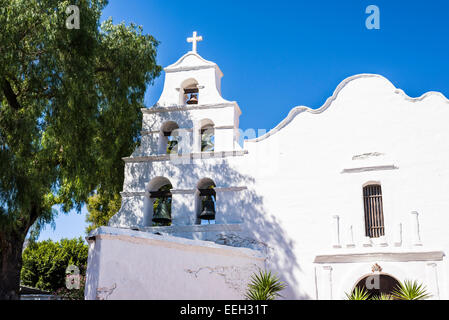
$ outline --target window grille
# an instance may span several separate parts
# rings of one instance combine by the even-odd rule
[[[368,185],[363,188],[364,207],[365,215],[365,222],[366,236],[373,238],[377,238],[385,235],[384,220],[383,212],[382,191],[380,185]]]

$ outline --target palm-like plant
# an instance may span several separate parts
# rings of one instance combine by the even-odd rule
[[[278,297],[282,297],[279,292],[286,288],[286,284],[279,279],[276,275],[272,275],[271,271],[259,270],[258,274],[252,274],[251,281],[248,285],[248,289],[245,297],[249,300],[273,300]]]
[[[402,300],[424,300],[430,298],[431,296],[427,291],[426,287],[416,281],[405,280],[402,284],[401,281],[395,290],[394,290],[392,294],[395,299]]]
[[[350,300],[369,300],[369,293],[365,290],[367,289],[363,288],[356,287],[351,293],[351,294],[346,293],[347,299]]]
[[[373,296],[370,300],[394,300],[394,299],[390,294],[386,294],[382,293],[378,296],[378,295]]]
[[[373,295],[371,298],[368,291],[364,288],[360,288],[356,287],[351,294],[346,294],[348,300],[423,300],[427,299],[431,297],[426,288],[426,287],[416,281],[405,280],[404,283],[400,282],[391,294],[382,293],[379,295]]]

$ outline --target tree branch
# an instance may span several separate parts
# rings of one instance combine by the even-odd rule
[[[17,99],[17,95],[14,92],[11,86],[11,84],[6,80],[8,79],[3,79],[2,84],[2,89],[5,96],[10,106],[17,111],[18,110],[22,108],[22,107],[18,101]]]
[[[95,73],[106,72],[112,72],[113,70],[112,68],[108,67],[100,67],[96,69],[95,68]]]

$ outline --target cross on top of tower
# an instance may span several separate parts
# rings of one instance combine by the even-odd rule
[[[197,36],[197,32],[195,30],[192,37],[187,38],[187,42],[190,43],[192,43],[192,52],[197,53],[197,42],[204,40],[202,36]]]

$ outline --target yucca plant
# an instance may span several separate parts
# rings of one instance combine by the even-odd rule
[[[419,284],[417,281],[413,281],[405,280],[404,283],[400,282],[397,287],[392,294],[395,299],[402,300],[424,300],[429,298],[432,296],[427,292],[427,288],[423,284]]]
[[[373,296],[370,300],[394,300],[394,299],[390,294],[386,294],[382,293],[378,296],[378,295]]]
[[[367,289],[363,288],[356,287],[351,293],[351,294],[346,293],[347,299],[350,300],[369,300],[369,293],[365,290]]]
[[[272,275],[271,271],[259,270],[259,272],[251,276],[251,281],[248,285],[247,292],[245,296],[247,300],[273,300],[278,297],[282,297],[279,292],[286,288],[286,284],[279,279],[276,275]]]

